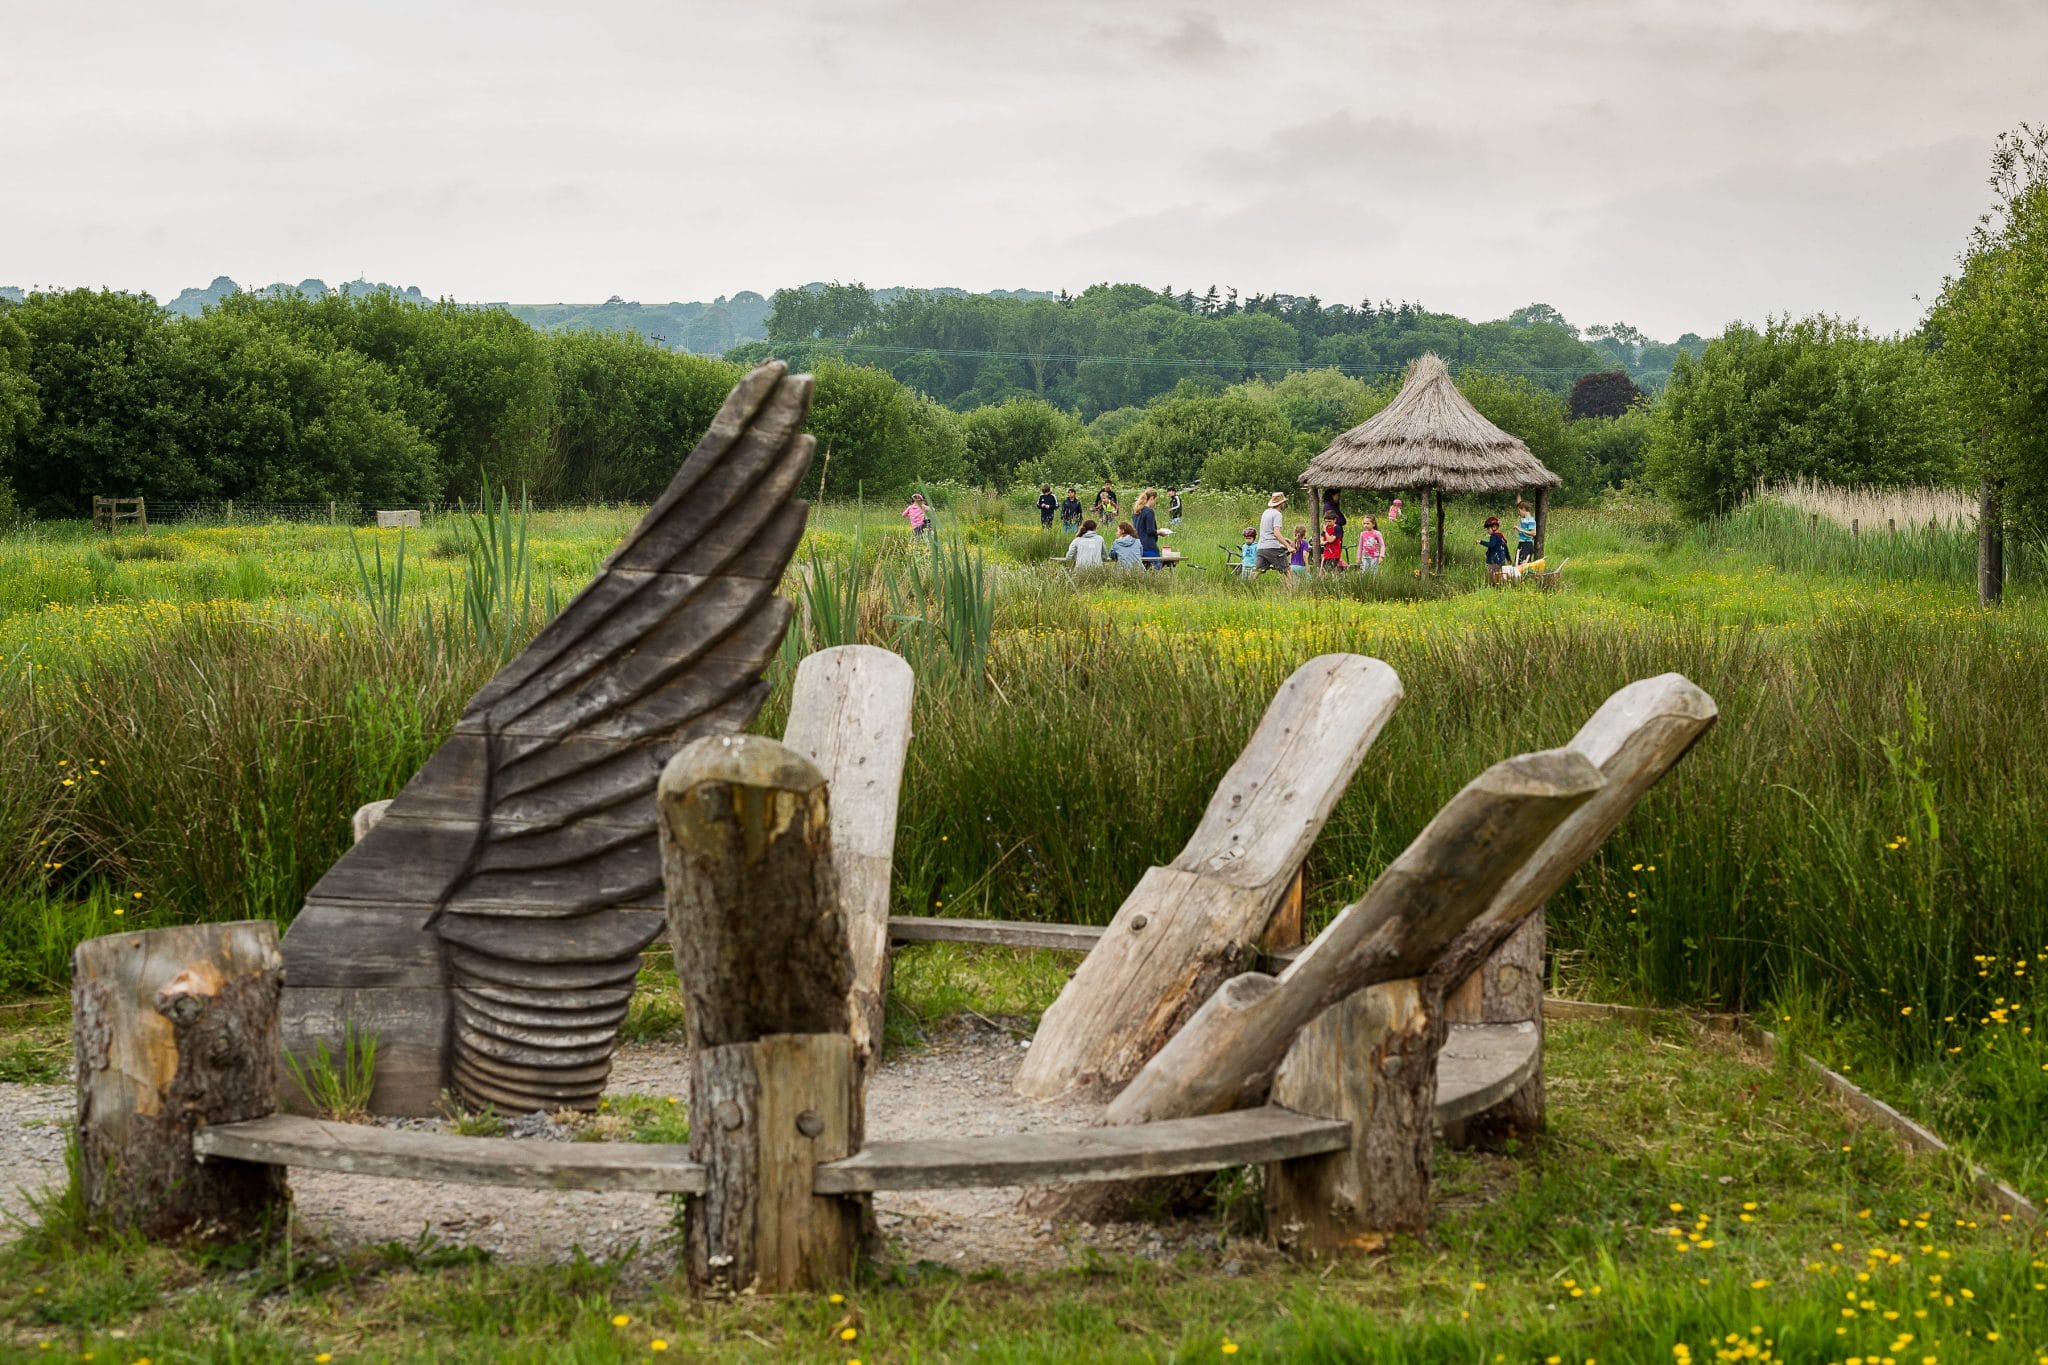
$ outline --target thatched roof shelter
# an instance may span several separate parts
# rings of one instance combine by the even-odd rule
[[[1443,360],[1431,352],[1415,360],[1401,390],[1390,404],[1365,422],[1337,436],[1327,449],[1311,461],[1301,479],[1303,486],[1331,489],[1432,490],[1455,494],[1512,492],[1560,486],[1562,479],[1543,465],[1520,439],[1498,428],[1479,413],[1456,387]]]
[[[1317,493],[1313,504],[1320,506],[1324,492],[1344,489],[1423,492],[1425,517],[1434,502],[1438,546],[1442,545],[1443,499],[1445,494],[1535,493],[1540,555],[1548,491],[1563,481],[1537,459],[1522,440],[1500,429],[1480,414],[1456,387],[1442,358],[1428,352],[1414,362],[1399,394],[1379,413],[1339,436],[1309,463],[1299,482]],[[1424,567],[1434,569],[1428,536],[1423,541]]]

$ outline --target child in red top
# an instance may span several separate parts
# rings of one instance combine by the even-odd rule
[[[1342,538],[1335,517],[1325,517],[1321,539],[1321,555],[1322,567],[1326,570],[1339,570],[1343,568],[1342,558],[1343,550]]]

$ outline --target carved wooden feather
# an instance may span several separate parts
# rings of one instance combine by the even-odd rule
[[[815,447],[803,430],[814,381],[769,361],[742,379],[668,487],[584,590],[472,699],[455,730],[393,801],[386,815],[315,885],[287,943],[287,980],[331,987],[391,986],[374,970],[354,976],[321,959],[377,947],[352,941],[343,926],[354,917],[365,934],[429,932],[442,948],[451,1080],[466,1102],[517,1111],[596,1106],[631,995],[640,952],[662,929],[660,916],[619,913],[663,904],[653,791],[666,760],[691,738],[745,728],[769,691],[761,673],[781,641],[792,609],[776,590],[805,524],[808,506],[793,495]]]

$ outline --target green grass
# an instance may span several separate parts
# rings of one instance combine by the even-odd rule
[[[897,850],[895,911],[1104,923],[1147,866],[1171,859],[1280,681],[1310,654],[1351,649],[1387,659],[1408,693],[1310,857],[1308,896],[1316,920],[1350,900],[1463,781],[1508,753],[1563,742],[1614,687],[1647,674],[1679,669],[1719,699],[1723,722],[1550,905],[1553,942],[1576,990],[1622,1000],[1794,1014],[1820,1047],[2038,1191],[2048,1189],[2048,1100],[2033,1020],[2048,941],[2048,775],[2035,756],[2048,732],[2048,594],[2024,574],[1995,614],[1976,609],[1961,532],[1921,533],[1912,544],[1789,525],[1768,505],[1708,527],[1684,527],[1652,503],[1557,511],[1550,557],[1566,563],[1562,591],[1483,587],[1474,538],[1486,504],[1452,504],[1450,570],[1440,582],[1414,576],[1415,517],[1401,523],[1380,576],[1243,582],[1198,564],[1256,514],[1243,500],[1195,495],[1176,540],[1194,559],[1173,573],[1076,576],[1038,560],[1046,546],[1030,514],[971,498],[940,523],[988,556],[996,604],[983,687],[974,686],[981,629],[963,607],[959,643],[924,651]],[[411,633],[374,627],[342,529],[239,525],[154,531],[147,542],[58,527],[0,540],[0,662],[0,715],[0,994],[61,991],[73,943],[98,933],[202,918],[291,917],[308,885],[345,847],[350,810],[396,790],[438,742],[492,664],[475,651],[430,655]],[[819,508],[798,562],[842,566],[855,551],[902,582],[929,564],[887,508]],[[530,540],[537,574],[566,595],[633,521],[633,512],[537,513]],[[931,1003],[982,991],[935,955],[899,996],[895,1036],[914,1040]],[[895,641],[903,625],[878,572],[843,608],[835,637]],[[627,1029],[637,1039],[673,1033],[678,1004],[644,991]],[[431,597],[444,598],[463,564],[409,546]],[[245,560],[262,570],[265,597],[243,602],[226,591]],[[461,547],[450,520],[413,540]],[[779,734],[786,688],[760,721]],[[397,533],[358,532],[392,556]]]
[[[871,1266],[834,1292],[701,1303],[642,1263],[505,1266],[425,1241],[351,1251],[295,1242],[196,1253],[80,1234],[35,1236],[0,1252],[0,1352],[11,1358],[188,1361],[394,1360],[649,1361],[1173,1360],[1273,1360],[1672,1362],[1679,1344],[1698,1362],[1749,1343],[1773,1360],[2031,1361],[2047,1347],[2048,1251],[1985,1207],[1950,1162],[1908,1155],[1888,1134],[1852,1122],[1800,1069],[1768,1067],[1735,1040],[1672,1020],[1641,1027],[1602,1022],[1553,1025],[1547,1050],[1552,1128],[1515,1154],[1440,1153],[1436,1228],[1372,1256],[1307,1273],[1242,1238],[1159,1262],[1084,1254],[1072,1271],[962,1274],[933,1264]],[[633,1111],[673,1109],[657,1098],[632,1101]]]

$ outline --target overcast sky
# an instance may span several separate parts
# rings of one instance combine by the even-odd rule
[[[465,300],[693,299],[826,278],[893,284],[1077,289],[1101,280],[1403,299],[1484,319],[1541,299],[1580,324],[1626,320],[1664,338],[1782,311],[1833,310],[1885,329],[1913,326],[1982,208],[1991,139],[2023,119],[2048,119],[2048,5],[2036,0],[1459,0],[1201,5],[1013,0],[696,0],[452,3],[0,3],[0,285],[108,285],[169,295],[224,273],[246,284],[366,276]]]

